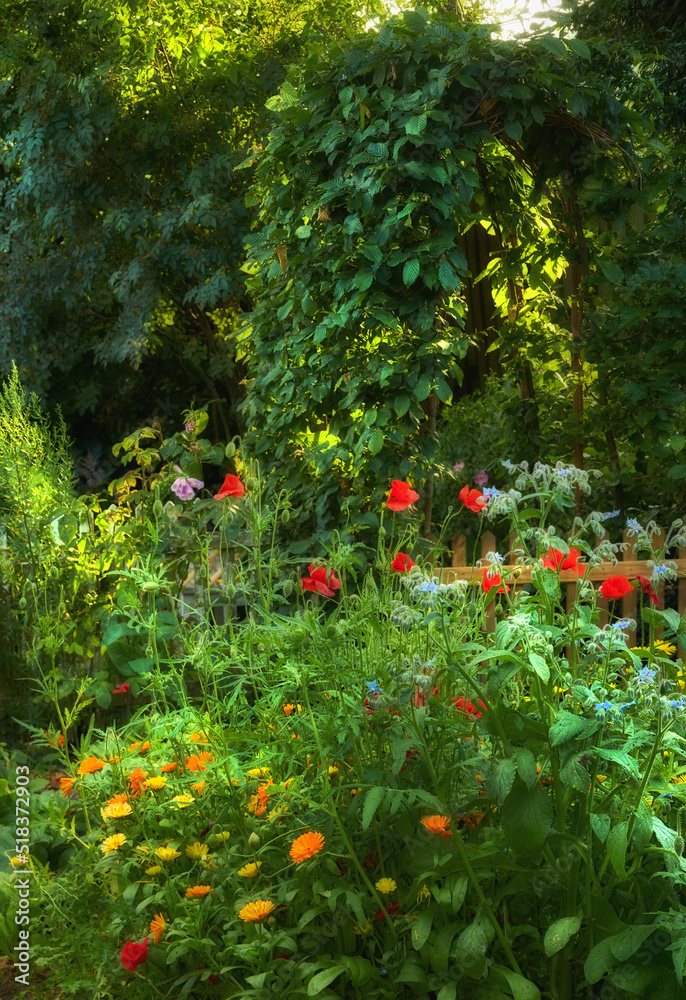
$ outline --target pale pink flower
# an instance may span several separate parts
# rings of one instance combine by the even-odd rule
[[[190,477],[184,477],[181,475],[171,484],[171,489],[181,501],[193,499],[195,495],[195,490],[201,489],[204,485],[203,481]],[[180,467],[175,465],[174,470],[179,474],[183,472]]]
[[[488,476],[484,469],[478,471],[474,478],[475,483],[479,486],[483,487],[488,481]]]

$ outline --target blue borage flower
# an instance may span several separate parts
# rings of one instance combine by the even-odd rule
[[[619,631],[624,630],[631,628],[633,622],[629,619],[622,619],[610,625],[613,630]]]
[[[377,694],[381,693],[381,689],[377,681],[376,680],[372,681],[366,681],[367,690],[369,694]]]
[[[501,460],[501,463],[504,468],[509,471],[513,468],[513,463],[508,459],[504,460]]]
[[[663,564],[659,566],[654,566],[652,571],[651,578],[661,578],[669,574],[670,570],[668,566]]]
[[[620,510],[614,510],[601,515],[603,521],[611,519],[620,515]]]
[[[629,532],[637,534],[643,530],[640,524],[637,519],[633,518],[629,518],[626,522],[626,527]]]
[[[644,666],[638,674],[637,677],[638,682],[641,683],[653,682],[657,672],[658,671],[649,669],[647,666]]]

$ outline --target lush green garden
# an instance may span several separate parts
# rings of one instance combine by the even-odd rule
[[[566,4],[550,27],[514,41],[496,37],[487,3],[430,4],[400,12],[355,3],[103,2],[0,3],[0,248],[0,821],[0,992],[36,1000],[346,998],[373,1000],[680,1000],[685,988],[686,621],[676,597],[685,546],[685,248],[685,59],[679,4],[610,0]],[[471,580],[448,574],[454,533],[466,535]],[[621,600],[636,593],[636,620],[623,616]],[[598,587],[590,576],[609,562],[617,565]],[[479,541],[490,530],[498,550],[483,553]]]

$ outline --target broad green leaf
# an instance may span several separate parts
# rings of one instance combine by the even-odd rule
[[[624,962],[631,958],[641,945],[656,929],[655,924],[637,924],[630,927],[606,940],[614,957],[619,961]]]
[[[312,231],[312,227],[309,225],[302,225],[296,229],[295,233],[296,237],[301,239],[305,239],[309,237]]]
[[[393,406],[397,416],[400,417],[404,416],[410,408],[411,400],[409,396],[404,394],[396,397],[393,402]]]
[[[609,859],[619,878],[622,879],[626,878],[626,872],[625,865],[627,846],[627,836],[628,820],[625,820],[620,823],[611,827],[606,842],[606,849]]]
[[[434,916],[434,910],[432,906],[428,909],[424,910],[419,914],[418,918],[412,925],[411,939],[413,948],[417,951],[421,950],[428,941]]]
[[[373,786],[367,793],[365,799],[362,816],[362,829],[367,830],[375,813],[384,798],[385,791],[383,787],[379,786]]]
[[[565,710],[560,710],[550,728],[549,738],[551,746],[556,746],[583,734],[584,737],[590,736],[597,726],[595,720],[587,720],[582,717],[569,712]],[[594,729],[589,732],[588,725],[589,721],[594,722]]]
[[[383,447],[384,441],[384,434],[380,427],[375,427],[370,434],[368,440],[368,444],[369,450],[372,455],[377,455]]]
[[[425,400],[429,395],[431,391],[431,384],[428,379],[422,378],[417,384],[413,392],[415,398],[419,401]]]
[[[624,279],[624,274],[620,266],[611,261],[601,260],[599,263],[601,270],[606,278],[614,284],[620,284]]]
[[[587,980],[590,984],[594,984],[600,980],[604,975],[614,967],[615,963],[608,940],[606,938],[593,948],[586,960],[584,966],[584,973]]]
[[[501,812],[502,827],[507,843],[520,856],[534,856],[540,853],[552,824],[553,816],[552,801],[539,783],[530,788],[520,780],[516,783],[504,802]]]
[[[460,280],[447,260],[441,260],[438,269],[440,283],[445,290],[451,292],[460,286]]]
[[[382,159],[387,159],[389,155],[388,149],[386,145],[382,143],[375,142],[368,145],[368,151],[370,155]]]
[[[534,983],[505,966],[499,965],[494,965],[493,969],[498,979],[503,980],[507,983],[507,988],[515,1000],[540,1000],[540,992],[538,988]]]
[[[309,982],[307,988],[307,996],[315,996],[322,992],[325,988],[339,976],[346,971],[346,967],[342,965],[337,965],[316,974]]]
[[[637,760],[624,751],[603,747],[594,747],[595,752],[603,759],[615,763],[621,767],[632,777],[636,780],[640,780],[640,774]]]
[[[550,669],[545,659],[541,655],[534,652],[530,652],[528,658],[531,665],[539,677],[546,683],[547,683],[550,677]]]
[[[405,127],[406,129],[406,133],[410,135],[418,135],[425,129],[427,122],[427,117],[424,113],[412,117],[407,123]]]
[[[546,956],[550,957],[562,949],[567,943],[578,931],[581,924],[581,916],[562,917],[548,927],[544,939],[544,948]]]
[[[573,38],[566,39],[566,43],[575,54],[587,60],[591,60],[591,52],[589,46],[583,39]]]
[[[540,36],[539,42],[553,54],[563,59],[567,57],[567,49],[565,43],[559,38],[550,34]]]
[[[420,272],[420,265],[418,259],[413,259],[406,262],[403,269],[403,281],[406,286],[411,286],[418,277]]]

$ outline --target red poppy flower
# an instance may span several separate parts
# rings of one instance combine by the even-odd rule
[[[610,599],[619,599],[624,597],[633,589],[631,584],[625,576],[619,575],[607,579],[603,582],[600,589],[603,597]]]
[[[490,577],[488,576],[489,571],[487,567],[484,567],[482,585],[484,592],[487,593],[494,587],[498,586],[497,594],[498,593],[505,593],[506,590],[509,591],[509,587],[499,586],[502,583],[500,575],[496,573],[496,574]]]
[[[477,710],[475,706],[470,701],[463,697],[451,699],[456,709],[479,720],[482,716],[483,712]],[[478,703],[485,713],[486,707],[482,701]]]
[[[130,684],[123,682],[119,687],[112,690],[110,694],[124,694],[124,695],[128,693],[130,689]]]
[[[238,477],[231,474],[227,474],[222,485],[219,492],[214,495],[214,499],[221,500],[227,497],[240,497],[244,495],[245,491],[245,487]]]
[[[325,567],[320,567],[314,568],[314,564],[309,564],[310,577],[301,577],[303,591],[315,591],[320,593],[327,597],[331,597],[335,596],[334,589],[340,589],[341,584],[339,579],[335,575],[333,571],[329,571],[327,580],[327,571]]]
[[[393,511],[401,511],[412,505],[415,501],[419,499],[419,494],[410,488],[409,484],[398,480],[393,480],[389,498],[387,501],[387,507]]]
[[[469,489],[468,485],[465,485],[458,494],[458,498],[464,503],[467,508],[477,513],[481,512],[487,504],[487,500],[483,496],[481,492],[475,488]]]
[[[392,570],[403,573],[409,571],[416,563],[410,558],[410,556],[402,552],[398,552],[391,565]]]
[[[549,549],[547,557],[542,560],[543,566],[557,570],[572,570],[576,571],[577,575],[582,576],[584,572],[584,566],[578,563],[581,553],[574,548],[570,548],[569,555],[565,557],[562,552],[556,549]]]
[[[648,578],[644,576],[638,575],[637,580],[644,594],[648,596],[653,604],[657,607],[659,607],[659,600]]]
[[[396,900],[386,905],[386,909],[390,917],[391,916],[398,916],[402,915],[399,904]],[[375,920],[379,921],[385,918],[383,911],[377,911],[375,914]]]
[[[133,942],[126,942],[121,951],[121,962],[124,968],[129,971],[135,971],[138,966],[147,960],[148,954],[148,937],[143,942],[139,943]]]

